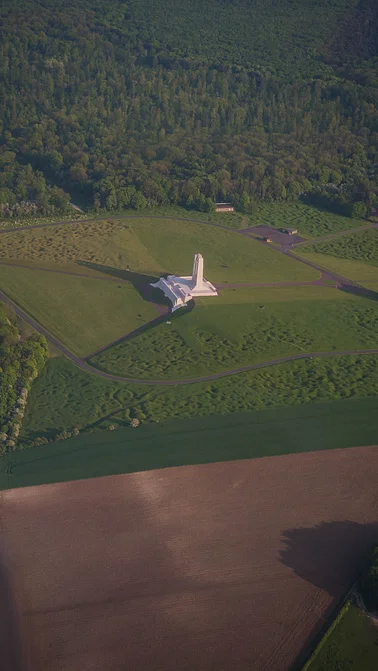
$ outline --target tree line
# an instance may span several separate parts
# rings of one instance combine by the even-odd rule
[[[206,0],[198,17],[195,4],[165,0],[159,14],[147,14],[145,0],[134,0],[126,6],[115,0],[105,3],[22,0],[16,5],[6,0],[0,12],[0,216],[66,212],[71,196],[79,198],[95,211],[177,204],[204,210],[212,209],[215,200],[229,199],[244,212],[261,200],[276,201],[309,198],[346,214],[368,214],[377,196],[378,81],[374,51],[349,58],[350,41],[341,39],[350,29],[350,22],[341,25],[334,45],[328,24],[336,30],[345,2],[323,2],[321,19],[316,8],[293,1],[282,2],[276,24],[273,9],[256,0],[252,4],[265,31],[264,35],[254,22],[249,25],[257,41],[252,51],[246,33],[240,33],[240,19],[251,3],[233,2],[227,9],[220,0]],[[199,31],[205,16],[212,16],[206,25],[207,40],[202,48],[191,28],[183,32],[175,29],[180,17],[187,28],[191,20]],[[297,16],[303,17],[303,33],[298,33]],[[315,33],[329,43],[316,43]],[[227,39],[218,35],[228,26]],[[166,29],[161,15],[166,8]],[[272,34],[277,22],[279,35]]]
[[[0,455],[15,447],[25,409],[27,397],[32,382],[38,375],[49,357],[49,353],[46,339],[42,335],[35,333],[26,338],[22,338],[17,326],[10,321],[0,303]]]

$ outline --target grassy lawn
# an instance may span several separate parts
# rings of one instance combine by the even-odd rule
[[[255,411],[273,407],[306,405],[320,402],[378,395],[378,356],[347,356],[321,360],[301,360],[269,368],[236,375],[213,381],[183,386],[166,387],[130,385],[112,382],[83,372],[62,356],[50,360],[32,386],[22,427],[21,440],[28,447],[38,436],[53,440],[57,433],[77,427],[82,430],[107,428],[111,423],[120,426],[128,425],[131,417],[137,417],[144,422],[162,422],[172,419],[191,419],[200,416],[227,415],[231,413]],[[360,420],[361,439],[354,438],[357,444],[361,444],[365,425],[362,416]]]
[[[290,300],[296,289],[283,288],[281,299],[287,297],[279,302],[269,299],[269,288],[263,292],[264,302],[243,302],[223,305],[208,301],[190,311],[177,313],[170,319],[171,324],[164,322],[131,340],[123,342],[108,349],[91,359],[90,363],[101,369],[134,378],[166,378],[171,379],[190,378],[297,353],[365,348],[374,348],[378,346],[378,304],[368,299],[357,297],[330,288],[310,287],[317,290],[318,300],[307,300],[304,292],[299,300]],[[228,293],[230,300],[237,295],[238,291]],[[245,290],[246,298],[251,295],[254,290]]]
[[[0,460],[0,489],[159,468],[179,465],[204,463],[337,448],[374,443],[378,441],[378,426],[376,420],[378,401],[375,397],[291,408],[283,408],[223,416],[215,415],[211,417],[142,425],[138,429],[126,428],[115,431],[83,435],[63,442],[9,454]]]
[[[361,261],[343,258],[339,258],[325,254],[317,253],[313,251],[306,253],[302,253],[302,247],[295,250],[295,254],[299,256],[303,255],[304,258],[311,260],[323,267],[335,272],[360,284],[369,288],[368,284],[373,284],[378,283],[378,268]]]
[[[142,245],[148,248],[151,254],[166,271],[175,274],[191,275],[193,257],[196,252],[201,252],[205,260],[205,275],[213,282],[271,282],[288,280],[293,281],[310,280],[318,278],[317,272],[298,263],[251,239],[243,237],[229,231],[191,222],[180,222],[169,220],[155,220],[147,219],[133,219],[129,225]]]
[[[243,237],[229,231],[187,221],[135,217],[125,220],[116,219],[97,222],[82,222],[54,229],[39,229],[1,234],[0,258],[51,261],[59,264],[84,262],[98,268],[103,266],[130,270],[149,275],[160,276],[164,271],[184,275],[191,274],[194,253],[200,251],[205,257],[206,274],[213,282],[252,282],[312,280],[319,276],[317,272],[262,245],[253,240]]]
[[[138,327],[157,316],[157,312],[153,305],[143,299],[130,283],[118,284],[114,282],[88,278],[84,279],[30,269],[0,266],[0,288],[21,307],[55,335],[61,342],[78,355],[85,355]]]
[[[341,259],[347,259],[359,261],[378,268],[378,230],[372,229],[358,232],[338,238],[333,239],[308,246],[304,245],[300,248],[302,253],[306,254],[307,252],[327,255]]]
[[[129,266],[133,271],[156,275],[162,274],[163,268],[153,258],[148,250],[138,239],[125,221],[113,220],[85,221],[48,229],[35,229],[24,231],[18,231],[2,234],[0,252],[0,258],[39,261],[60,264],[77,264],[82,262],[125,269]]]
[[[354,228],[361,226],[366,222],[360,219],[354,219],[346,217],[299,202],[284,202],[282,203],[262,203],[259,207],[257,213],[250,216],[250,225],[266,224],[277,228],[286,227],[290,227],[298,229],[299,235],[311,238],[339,232]]]
[[[378,667],[378,629],[366,615],[358,608],[352,605],[345,612],[328,639],[310,665],[306,667],[306,671],[375,671]]]

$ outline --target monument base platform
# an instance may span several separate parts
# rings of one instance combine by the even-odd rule
[[[193,298],[204,296],[217,296],[218,294],[217,290],[210,282],[203,278],[200,286],[193,286],[193,281],[192,276],[179,277],[179,276],[170,275],[166,278],[160,278],[158,282],[151,284],[151,286],[161,289],[172,304],[172,312],[182,307],[185,307]]]

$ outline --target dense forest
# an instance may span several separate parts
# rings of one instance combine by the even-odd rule
[[[189,0],[185,3],[179,0],[3,0],[0,10],[0,216],[65,212],[71,197],[93,209],[119,210],[173,203],[208,210],[216,199],[230,199],[242,210],[249,211],[257,201],[306,198],[342,212],[365,215],[375,203],[378,189],[378,9],[374,0]]]
[[[0,454],[12,449],[15,445],[18,437],[28,395],[32,381],[36,378],[49,357],[49,352],[46,340],[42,335],[34,333],[28,337],[22,337],[16,324],[11,322],[0,303]]]

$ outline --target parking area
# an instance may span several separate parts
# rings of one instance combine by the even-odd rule
[[[285,246],[294,244],[305,241],[305,238],[301,237],[297,234],[291,235],[268,225],[258,225],[243,230],[243,233],[250,233],[259,236],[263,238],[268,238],[274,243]]]

